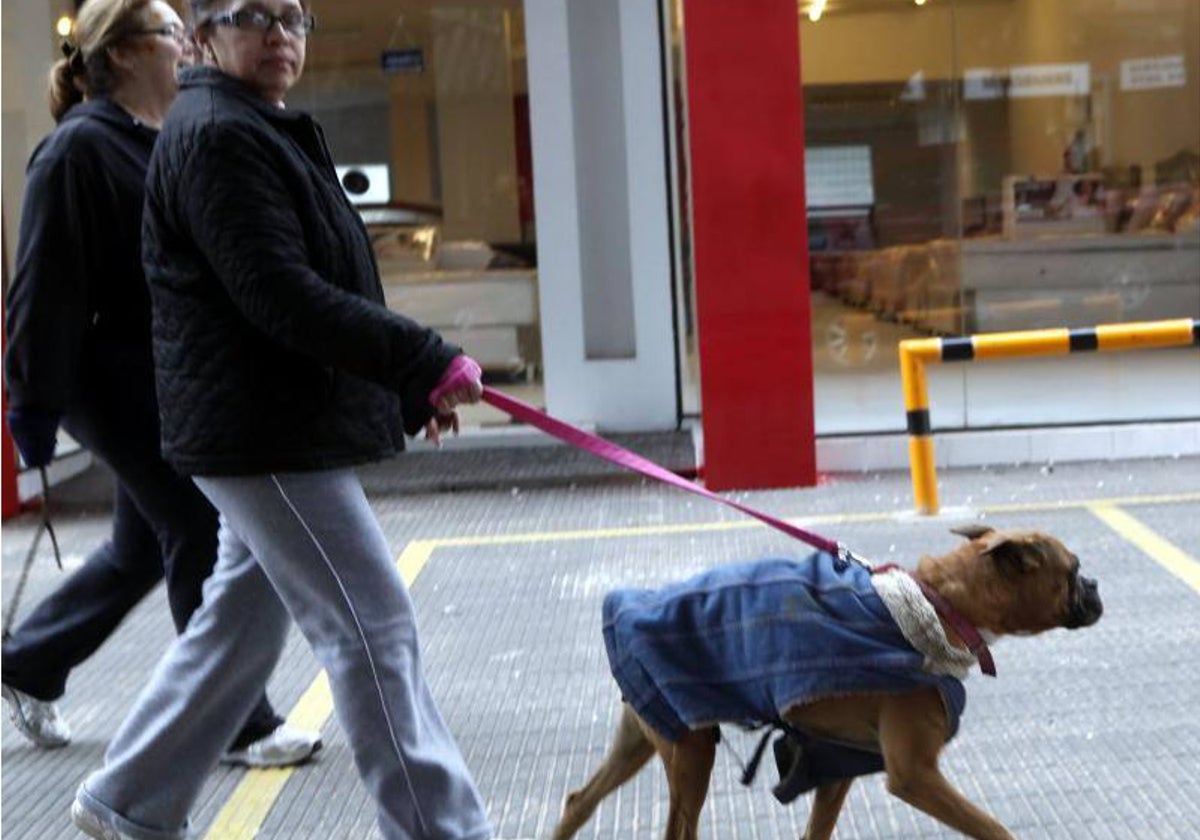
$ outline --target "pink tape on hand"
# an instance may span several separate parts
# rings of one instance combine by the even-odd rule
[[[438,404],[444,395],[459,388],[466,387],[473,383],[481,382],[482,370],[479,364],[472,358],[464,354],[454,358],[443,373],[437,384],[429,396],[430,403],[436,408]]]

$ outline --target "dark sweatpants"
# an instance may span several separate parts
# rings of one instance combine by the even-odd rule
[[[48,702],[62,697],[70,670],[90,656],[103,643],[135,605],[165,576],[169,605],[177,632],[181,632],[202,601],[202,586],[216,565],[217,513],[191,480],[176,473],[160,455],[157,405],[138,375],[113,378],[104,375],[105,387],[83,396],[63,421],[64,428],[87,449],[110,465],[117,477],[111,538],[95,549],[82,567],[72,574],[18,626],[3,647],[3,683]],[[263,694],[233,744],[238,748],[270,733],[281,721]]]

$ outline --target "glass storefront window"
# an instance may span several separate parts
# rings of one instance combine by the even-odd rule
[[[1190,0],[930,0],[922,2],[802,2],[800,34],[805,109],[817,426],[820,433],[902,430],[895,343],[903,338],[1200,316],[1200,4]],[[1180,418],[1196,414],[1194,351],[1176,351],[976,365],[931,370],[935,424],[942,428]]]
[[[541,351],[523,8],[519,1],[482,3],[424,0],[389,3],[350,0],[318,6],[319,25],[311,37],[305,74],[291,96],[292,104],[313,113],[323,125],[344,189],[362,213],[375,246],[388,306],[433,328],[480,361],[487,379],[536,404],[542,404]],[[507,423],[509,418],[485,406],[470,406],[461,411],[466,426]]]

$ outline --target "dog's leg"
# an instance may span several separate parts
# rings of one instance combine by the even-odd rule
[[[606,796],[633,776],[655,754],[654,746],[644,733],[636,715],[628,705],[623,703],[621,715],[616,734],[608,753],[600,766],[584,787],[568,795],[563,814],[552,836],[553,840],[568,840],[586,823],[598,805]]]
[[[689,732],[675,743],[656,743],[667,772],[670,800],[665,840],[697,840],[700,814],[708,792],[711,774],[714,763],[718,738],[717,728],[713,728]]]
[[[806,831],[801,840],[830,840],[837,820],[853,780],[846,779],[824,783],[817,787]]]
[[[1015,840],[1012,834],[1000,823],[969,801],[945,779],[938,768],[938,757],[945,741],[946,721],[944,710],[936,689],[890,697],[882,704],[880,718],[880,741],[886,765],[888,791],[942,822],[977,840]]]

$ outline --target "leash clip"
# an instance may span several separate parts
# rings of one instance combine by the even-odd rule
[[[835,558],[835,568],[839,571],[843,571],[853,563],[861,566],[869,570],[872,566],[871,562],[867,559],[856,554],[844,544],[838,543]]]

